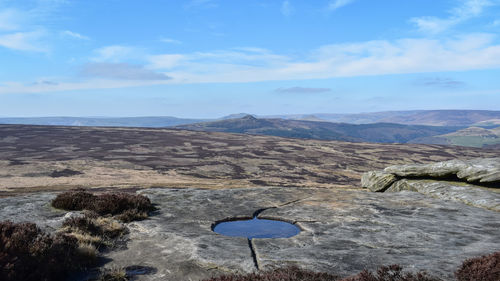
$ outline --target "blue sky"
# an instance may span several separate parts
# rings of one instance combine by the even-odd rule
[[[500,0],[316,0],[193,0],[189,1],[145,0],[0,0],[0,116],[150,116],[215,117],[241,112],[260,114],[345,113],[416,109],[479,109],[500,110]]]

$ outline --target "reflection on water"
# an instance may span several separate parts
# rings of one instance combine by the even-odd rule
[[[244,237],[249,239],[256,238],[288,238],[296,235],[300,232],[300,228],[293,224],[287,222],[274,220],[253,218],[253,219],[222,222],[216,225],[213,230],[215,232],[223,235],[235,237]]]

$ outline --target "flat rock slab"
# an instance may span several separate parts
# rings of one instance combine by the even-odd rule
[[[278,266],[296,265],[318,271],[326,271],[345,276],[354,274],[364,269],[374,269],[379,266],[397,263],[411,270],[424,270],[446,279],[452,279],[452,274],[464,259],[500,250],[500,213],[451,201],[444,201],[413,192],[404,191],[396,193],[375,193],[359,190],[268,187],[224,190],[182,189],[148,189],[140,191],[159,206],[159,212],[147,220],[129,223],[130,234],[126,248],[116,250],[105,254],[111,260],[105,267],[127,266],[136,265],[153,267],[158,270],[153,274],[138,276],[138,280],[196,280],[231,272],[253,272],[256,268],[247,239],[228,237],[214,233],[211,229],[214,222],[235,217],[250,217],[258,209],[269,208],[259,214],[259,218],[275,218],[297,223],[303,230],[299,235],[284,239],[254,239],[257,264],[262,270]],[[0,220],[10,219],[15,221],[30,220],[23,207],[30,205],[36,223],[44,223],[44,219],[56,220],[64,215],[42,203],[52,195],[35,194],[32,201],[28,200],[29,196],[4,198],[0,199]],[[10,206],[16,206],[9,212],[3,212]]]

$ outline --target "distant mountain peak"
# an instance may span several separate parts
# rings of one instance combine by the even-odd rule
[[[239,119],[248,120],[257,120],[257,118],[250,114],[248,114],[246,115]]]

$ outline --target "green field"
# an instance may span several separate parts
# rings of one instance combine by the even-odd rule
[[[485,145],[499,144],[500,142],[500,136],[499,138],[495,138],[476,136],[447,136],[446,138],[449,140],[451,144],[456,145],[474,147],[482,147]]]

